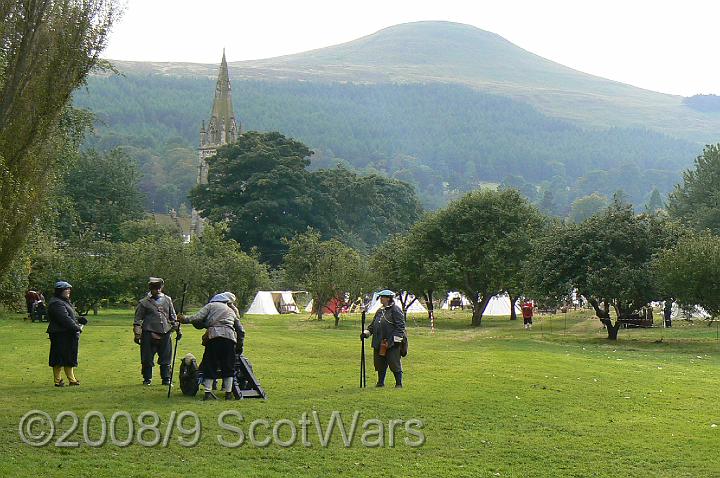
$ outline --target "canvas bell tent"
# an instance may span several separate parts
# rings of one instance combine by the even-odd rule
[[[406,312],[407,313],[427,313],[427,310],[423,304],[419,300],[412,300],[416,298],[410,294],[408,298],[408,302],[412,301]],[[380,297],[375,293],[369,307],[367,311],[369,313],[373,313],[377,311],[381,306]],[[395,301],[398,306],[401,307],[400,301],[396,297]]]
[[[483,315],[488,316],[511,316],[511,305],[509,296],[506,294],[500,294],[492,297],[489,301]],[[521,310],[519,305],[516,302],[514,305],[516,314],[521,314]]]
[[[693,306],[689,306],[681,307],[677,302],[673,302],[671,310],[671,320],[692,319],[708,319],[712,316],[702,307],[697,305]]]
[[[258,291],[246,314],[270,315],[274,315],[290,313],[299,313],[299,308],[294,300],[292,291]]]

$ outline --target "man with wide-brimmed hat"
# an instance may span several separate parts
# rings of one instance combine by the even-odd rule
[[[379,292],[378,295],[382,305],[376,312],[374,317],[367,329],[362,332],[361,338],[373,336],[372,342],[374,363],[374,367],[378,374],[378,381],[375,387],[383,387],[388,366],[394,374],[397,389],[402,387],[401,349],[405,338],[405,317],[401,310],[394,302],[395,292],[386,289]]]
[[[175,329],[178,340],[181,335],[171,297],[165,295],[162,291],[164,284],[163,278],[150,277],[148,284],[149,292],[138,304],[136,309],[133,329],[135,342],[140,345],[143,382],[146,386],[152,384],[152,379],[155,355],[157,354],[161,377],[163,385],[168,385],[170,381],[170,365],[172,358],[172,348],[171,331]]]

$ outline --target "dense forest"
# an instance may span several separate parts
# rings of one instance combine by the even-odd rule
[[[646,130],[622,128],[584,129],[570,122],[543,115],[525,103],[451,84],[369,84],[242,80],[232,79],[235,113],[244,130],[277,131],[304,142],[314,150],[313,168],[328,167],[338,163],[359,171],[382,173],[414,184],[425,207],[437,208],[462,192],[486,185],[513,186],[550,213],[566,216],[573,201],[596,192],[609,197],[621,189],[627,199],[640,209],[656,189],[664,196],[680,178],[680,172],[690,165],[702,146]],[[91,110],[97,117],[97,134],[87,144],[104,151],[119,146],[138,161],[142,174],[141,187],[146,194],[146,207],[159,212],[187,207],[187,193],[194,184],[197,168],[196,153],[200,124],[210,114],[215,78],[128,74],[90,77],[87,89],[76,94],[75,105]]]

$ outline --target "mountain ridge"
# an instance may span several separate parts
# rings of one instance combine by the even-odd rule
[[[370,84],[439,83],[457,83],[488,93],[503,95],[528,103],[545,114],[578,122],[588,127],[603,128],[618,126],[647,128],[701,144],[712,142],[720,135],[720,114],[701,113],[684,105],[682,96],[660,93],[582,72],[544,58],[514,44],[497,34],[469,25],[450,22],[423,21],[391,26],[352,41],[299,53],[264,59],[232,62],[228,64],[232,80],[304,81]],[[212,77],[217,74],[217,64],[162,62],[137,62],[115,61],[119,70],[148,74],[204,76]]]

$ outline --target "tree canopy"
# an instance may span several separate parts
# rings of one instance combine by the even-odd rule
[[[109,28],[115,19],[116,9],[114,0],[49,0],[41,2],[3,2],[0,8],[0,174],[0,210],[4,211],[0,218],[0,275],[5,273],[14,256],[23,245],[38,208],[44,206],[47,191],[55,180],[59,162],[68,156],[68,150],[76,149],[84,124],[67,109],[73,91],[84,82],[89,72],[100,63],[99,56],[106,44]]]
[[[322,318],[324,306],[332,299],[343,300],[345,293],[349,293],[351,298],[370,291],[372,286],[366,259],[353,249],[334,239],[323,241],[317,231],[311,230],[299,235],[288,241],[288,253],[284,256],[283,266],[288,278],[296,284],[311,293],[317,313],[318,319]],[[335,313],[335,319],[338,326],[339,313]]]
[[[531,239],[543,228],[544,220],[538,210],[513,189],[499,191],[479,190],[468,194],[437,213],[431,222],[436,225],[439,243],[435,247],[446,276],[446,285],[453,290],[460,290],[474,303],[472,325],[480,325],[483,313],[490,298],[517,283],[517,275],[521,273],[522,264],[531,253]]]
[[[420,206],[413,188],[406,183],[374,175],[361,176],[344,169],[309,171],[311,151],[303,144],[275,132],[268,133],[246,132],[241,135],[236,143],[222,147],[210,161],[208,184],[197,186],[191,194],[193,204],[204,216],[215,222],[227,221],[229,236],[236,240],[246,249],[257,248],[263,261],[277,266],[287,250],[287,240],[311,227],[325,239],[334,237],[359,249],[366,250],[375,246],[391,234],[405,230],[419,218]]]
[[[101,153],[92,150],[82,153],[66,174],[59,192],[71,200],[68,206],[71,210],[67,219],[75,223],[70,226],[81,234],[89,233],[98,238],[106,240],[117,240],[121,224],[127,221],[143,219],[144,215],[142,204],[143,199],[138,187],[140,175],[135,161],[121,150],[116,150],[106,153]]]
[[[690,234],[680,239],[676,245],[659,253],[654,262],[654,271],[664,298],[672,297],[681,304],[690,307],[700,305],[715,318],[720,316],[720,237],[710,233],[706,232],[698,234]]]
[[[668,198],[667,209],[669,214],[689,226],[699,231],[708,229],[717,234],[720,233],[720,144],[706,146],[702,154],[696,158],[694,168],[683,172],[683,182],[677,185]]]
[[[679,234],[678,229],[657,215],[636,215],[631,206],[616,199],[606,209],[578,224],[558,224],[553,227],[536,242],[528,269],[533,292],[537,297],[552,299],[559,303],[575,289],[591,303],[597,316],[607,328],[609,339],[616,339],[621,321],[611,322],[610,307],[614,309],[617,318],[624,319],[653,300],[658,299],[660,294],[651,271],[651,260],[654,255],[674,243]]]

